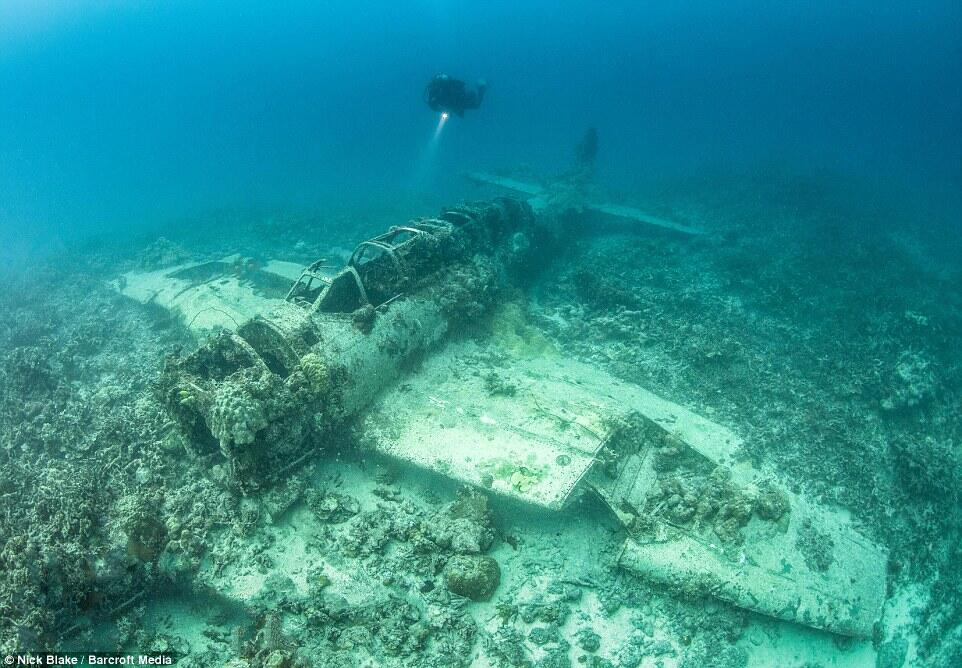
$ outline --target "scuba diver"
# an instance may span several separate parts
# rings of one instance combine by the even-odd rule
[[[446,74],[436,74],[427,85],[424,92],[425,101],[432,110],[444,113],[453,113],[463,118],[465,110],[477,109],[480,105],[484,96],[487,85],[485,81],[479,81],[474,90],[469,90],[464,81],[450,77]]]
[[[590,127],[585,133],[575,150],[575,161],[578,166],[589,169],[593,169],[598,150],[598,133],[596,128]]]
[[[594,177],[595,164],[599,146],[599,136],[596,128],[590,127],[585,133],[575,149],[575,160],[572,168],[566,175],[571,186],[583,191],[588,188]]]

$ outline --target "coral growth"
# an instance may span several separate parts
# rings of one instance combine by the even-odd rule
[[[475,601],[485,601],[491,598],[500,581],[500,569],[496,560],[488,556],[456,555],[449,560],[445,568],[445,578],[446,586],[451,592]]]
[[[312,352],[303,356],[299,363],[298,369],[304,377],[311,392],[317,397],[324,397],[331,391],[332,379],[332,374],[326,361],[316,353]]]
[[[140,268],[149,270],[166,268],[187,261],[191,255],[181,246],[164,237],[159,237],[141,251],[137,259],[137,264]]]
[[[881,406],[884,410],[891,411],[912,409],[918,407],[933,397],[936,391],[936,378],[931,361],[918,351],[907,350],[900,353],[894,367],[890,392],[886,397],[881,400]]]
[[[213,400],[210,416],[210,432],[218,439],[225,454],[229,454],[231,445],[246,445],[254,442],[257,433],[268,425],[267,412],[261,400],[255,396],[255,389],[249,377],[245,375],[239,375],[229,379],[218,387]]]
[[[494,532],[487,504],[487,497],[479,492],[466,488],[459,491],[457,500],[441,509],[426,526],[428,534],[433,542],[441,548],[450,550],[459,554],[477,554],[487,551],[492,545],[494,538]]]
[[[799,527],[795,546],[802,555],[807,566],[814,571],[824,572],[828,570],[834,561],[834,541],[830,536],[812,524],[807,517]]]
[[[668,474],[659,481],[657,489],[649,499],[651,510],[656,514],[662,514],[674,523],[682,525],[697,523],[710,526],[715,535],[725,543],[735,545],[743,540],[741,530],[755,514],[765,520],[774,522],[780,520],[790,509],[787,495],[773,486],[767,486],[760,494],[732,483],[730,471],[723,467],[716,467],[707,475],[692,475],[690,471],[682,475]]]

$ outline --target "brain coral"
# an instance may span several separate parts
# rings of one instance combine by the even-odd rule
[[[231,444],[249,444],[255,440],[256,432],[268,425],[268,421],[265,407],[253,394],[247,386],[244,377],[226,382],[219,387],[216,393],[210,415],[210,426],[211,432],[224,449]]]
[[[300,368],[312,392],[318,395],[326,394],[329,388],[330,382],[330,373],[326,361],[319,355],[315,353],[308,353],[301,359]]]

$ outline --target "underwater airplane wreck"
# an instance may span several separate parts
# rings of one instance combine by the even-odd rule
[[[543,235],[558,233],[545,218],[545,191],[539,186],[485,174],[473,174],[472,180],[505,188],[533,201],[508,197],[445,208],[438,216],[416,219],[359,244],[344,267],[336,270],[321,261],[295,271],[290,263],[270,262],[238,273],[245,261],[235,258],[126,275],[118,287],[125,295],[175,312],[205,340],[194,353],[169,359],[161,382],[166,401],[195,455],[216,463],[225,483],[245,492],[272,484],[302,462],[326,456],[348,431],[359,447],[429,470],[494,495],[557,511],[585,493],[599,496],[625,528],[618,566],[683,592],[708,595],[761,614],[846,636],[870,637],[885,600],[886,553],[860,534],[847,514],[789,490],[777,472],[756,469],[741,455],[741,438],[726,427],[587,364],[552,353],[526,358],[491,342],[457,335],[490,311],[505,288],[520,284],[543,257]],[[255,599],[267,576],[230,574],[208,563],[196,577],[203,585],[240,604]],[[688,234],[702,231],[625,207],[587,203],[580,210]],[[812,562],[794,547],[814,527],[831,552],[830,558]],[[331,582],[358,597],[368,590],[349,573],[338,573]],[[491,392],[491,377],[511,392]]]

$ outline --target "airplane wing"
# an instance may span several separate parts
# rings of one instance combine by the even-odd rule
[[[119,293],[144,305],[158,306],[182,318],[188,328],[196,333],[204,333],[217,329],[236,330],[241,324],[258,315],[263,315],[282,304],[290,286],[303,272],[302,264],[273,259],[262,264],[248,264],[248,259],[236,254],[212,261],[185,263],[156,270],[134,270],[126,273],[113,285]]]
[[[880,614],[885,592],[886,553],[859,535],[844,512],[827,509],[781,488],[787,511],[778,521],[763,518],[756,512],[724,542],[713,531],[727,511],[724,503],[750,503],[773,484],[774,476],[757,471],[739,455],[742,440],[727,428],[596,368],[558,356],[517,357],[498,347],[457,341],[425,361],[421,368],[377,399],[356,430],[364,445],[380,453],[526,503],[559,510],[580,492],[595,491],[629,529],[618,564],[652,580],[713,595],[739,607],[840,634],[867,637]],[[707,482],[716,469],[725,468],[725,495],[716,514],[681,525],[665,517],[664,484],[672,479]],[[676,468],[669,470],[658,464],[659,451],[671,443],[684,445]],[[643,420],[642,437],[621,437],[626,424]],[[823,551],[812,564],[811,549]],[[698,494],[700,482],[690,488]]]
[[[726,511],[724,501],[714,517],[697,517],[692,524],[679,524],[670,512],[664,512],[665,494],[658,495],[658,473],[653,470],[658,456],[654,448],[644,448],[620,461],[620,472],[613,479],[594,474],[587,481],[627,524],[633,517],[624,510],[629,508],[650,521],[643,532],[629,531],[618,564],[648,579],[671,586],[686,582],[689,589],[770,616],[845,635],[866,638],[871,637],[874,624],[881,614],[886,588],[886,552],[859,534],[845,511],[820,506],[804,496],[782,490],[786,500],[786,514],[774,523],[753,515],[739,531],[738,543],[724,543],[710,526]],[[730,469],[734,484],[753,495],[764,488],[766,478],[743,462]]]
[[[626,419],[639,412],[675,431],[684,434],[686,441],[725,462],[741,441],[729,430],[636,386],[620,381],[607,373],[571,359],[551,355],[528,358],[513,357],[499,348],[461,342],[453,343],[427,360],[422,367],[376,401],[357,430],[374,450],[519,500],[553,509],[562,508],[598,458],[599,452]]]

